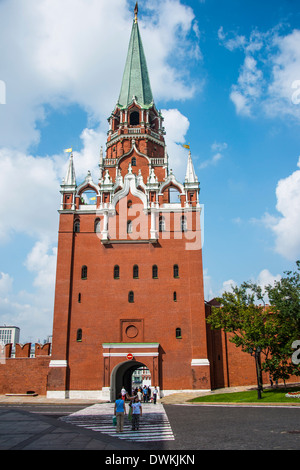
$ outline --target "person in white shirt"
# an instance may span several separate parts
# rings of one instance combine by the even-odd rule
[[[122,389],[121,388],[122,399],[125,400],[126,398],[127,391],[125,390],[124,385]]]
[[[140,389],[139,389],[137,393],[137,398],[138,396],[139,401],[142,401],[142,393]]]
[[[158,393],[158,390],[156,386],[153,391],[153,403],[156,404],[157,397]]]

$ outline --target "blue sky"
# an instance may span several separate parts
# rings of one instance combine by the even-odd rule
[[[296,1],[181,0],[139,1],[139,22],[156,106],[163,111],[170,164],[178,180],[184,180],[187,155],[181,144],[190,142],[193,161],[201,186],[200,199],[205,211],[203,257],[206,300],[218,295],[232,284],[251,279],[264,285],[280,278],[285,270],[294,269],[296,260],[300,258],[300,136],[300,9]],[[113,0],[0,0],[0,39],[2,54],[0,65],[0,83],[5,85],[5,97],[0,86],[0,258],[0,323],[21,327],[21,342],[43,340],[52,332],[52,326],[60,183],[66,172],[67,157],[63,150],[73,146],[77,182],[81,183],[89,169],[97,182],[100,146],[105,148],[108,117],[117,102],[130,35],[135,1]]]

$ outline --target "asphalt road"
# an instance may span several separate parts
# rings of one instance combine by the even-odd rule
[[[176,440],[158,443],[148,442],[143,444],[145,450],[159,450],[167,452],[175,451],[228,450],[300,450],[300,407],[277,407],[237,406],[164,405],[167,414]],[[19,404],[21,405],[10,405],[10,409],[18,409],[44,416],[56,418],[70,414],[85,407],[80,405]],[[6,405],[0,405],[2,409]]]
[[[202,450],[300,450],[300,408],[258,407],[251,406],[245,407],[238,406],[234,407],[204,406],[176,406],[166,405],[165,408],[176,439],[176,449],[181,450],[187,449]]]
[[[59,418],[70,414],[85,408],[89,405],[61,404],[37,404],[33,403],[29,404],[22,403],[20,404],[0,404],[0,410],[6,407],[7,408],[18,410],[18,409],[44,416],[47,416],[55,418]]]

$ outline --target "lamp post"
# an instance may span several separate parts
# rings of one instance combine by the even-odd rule
[[[249,353],[253,356],[255,357],[256,371],[257,377],[257,381],[258,389],[257,387],[258,395],[258,399],[260,399],[262,398],[261,393],[262,388],[261,379],[260,359],[260,357],[261,349],[259,346],[255,349],[251,348],[249,348]]]

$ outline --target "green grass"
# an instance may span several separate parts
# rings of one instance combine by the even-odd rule
[[[242,392],[224,393],[216,393],[211,395],[201,396],[196,398],[188,401],[194,403],[198,402],[204,403],[208,403],[212,402],[217,403],[258,403],[283,403],[300,404],[300,398],[293,398],[285,397],[285,394],[291,391],[300,391],[300,385],[297,387],[289,387],[285,388],[283,387],[263,390],[261,395],[262,399],[258,399],[258,394],[257,390],[251,390]]]

